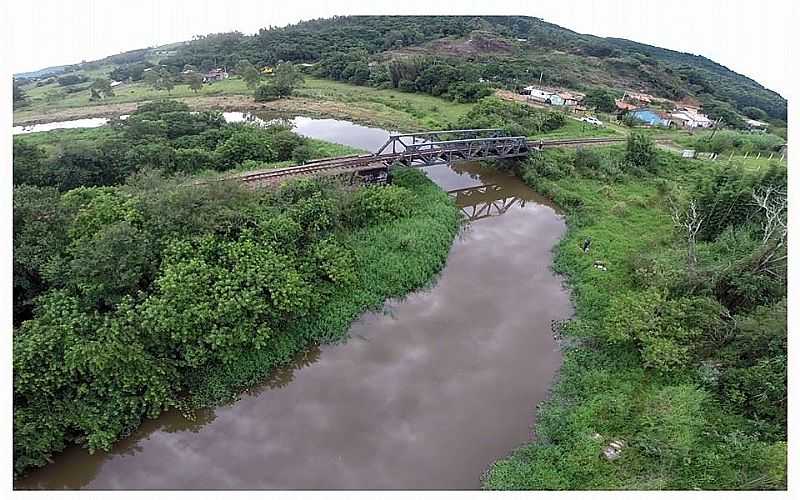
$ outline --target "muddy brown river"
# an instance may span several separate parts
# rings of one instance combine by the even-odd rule
[[[549,325],[572,314],[568,291],[551,269],[552,250],[566,229],[562,215],[515,177],[466,163],[425,168],[428,175],[452,196],[470,222],[453,244],[445,269],[430,288],[385,303],[382,311],[365,313],[352,325],[346,343],[318,346],[300,356],[293,366],[282,369],[231,405],[200,411],[193,422],[172,411],[144,423],[134,435],[118,443],[109,453],[90,454],[75,446],[54,457],[54,463],[19,480],[15,488],[86,489],[477,489],[487,466],[530,438],[536,405],[546,397],[562,360]]]

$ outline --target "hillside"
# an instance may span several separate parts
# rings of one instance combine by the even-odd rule
[[[622,39],[598,37],[575,32],[537,18],[517,16],[352,16],[307,21],[283,27],[264,28],[254,35],[235,33],[212,34],[166,47],[134,50],[96,61],[68,67],[64,71],[115,68],[109,75],[112,79],[141,78],[144,65],[161,64],[177,74],[188,64],[204,70],[221,66],[232,68],[243,58],[258,66],[273,65],[281,61],[315,64],[309,71],[320,77],[362,85],[427,93],[468,102],[482,96],[479,84],[514,89],[541,80],[543,84],[583,91],[606,87],[621,96],[625,90],[642,91],[675,101],[690,96],[702,102],[706,112],[714,118],[721,117],[729,124],[741,124],[741,117],[746,114],[764,119],[786,120],[787,102],[783,97],[754,81],[704,57],[669,50]]]
[[[179,49],[177,54],[161,62],[176,65],[209,63],[232,66],[243,58],[262,65],[274,64],[281,60],[297,62],[317,62],[337,53],[365,55],[371,61],[422,55],[456,58],[463,63],[479,63],[479,77],[507,86],[520,85],[543,75],[543,82],[583,90],[597,86],[645,91],[661,97],[679,99],[688,95],[700,99],[710,112],[720,114],[734,110],[742,114],[746,107],[758,107],[775,119],[785,119],[787,103],[781,96],[756,82],[704,57],[669,50],[627,40],[580,34],[536,18],[501,16],[490,17],[442,16],[355,16],[303,22],[280,28],[262,29],[257,35],[247,36],[236,33],[211,35],[189,43]],[[375,66],[368,77],[375,81]]]

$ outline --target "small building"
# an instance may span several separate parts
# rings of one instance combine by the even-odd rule
[[[565,101],[563,97],[557,93],[553,93],[546,99],[546,103],[547,103],[554,106],[561,106],[565,105]]]
[[[112,80],[110,83],[110,87],[116,87],[123,84],[123,82],[119,81]]]
[[[673,123],[668,114],[656,111],[649,108],[637,108],[637,109],[629,113],[634,119],[650,126],[659,126],[668,127]]]
[[[558,93],[558,95],[563,101],[563,105],[571,107],[575,107],[579,105],[584,99],[585,95],[575,92],[563,91]]]
[[[753,131],[766,132],[769,124],[767,123],[752,119],[746,119],[745,122],[747,126],[748,130]]]
[[[274,68],[270,66],[265,66],[265,67],[261,69],[261,73],[267,75],[272,75],[274,72]]]
[[[554,93],[552,91],[533,86],[529,86],[524,88],[522,93],[528,96],[528,99],[544,103],[547,103],[549,99]]]
[[[528,96],[528,100],[535,101],[546,104],[557,106],[568,106],[572,107],[576,106],[582,101],[585,96],[579,93],[562,90],[543,87],[529,86],[524,88],[521,94]]]
[[[229,76],[228,72],[221,68],[218,68],[210,70],[203,75],[203,81],[205,82],[220,81],[228,78]]]
[[[714,121],[704,114],[700,112],[698,108],[688,106],[684,106],[673,111],[670,115],[670,117],[675,124],[683,128],[693,129],[694,128],[710,128],[714,126]]]

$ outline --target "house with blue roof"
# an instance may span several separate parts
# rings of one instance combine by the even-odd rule
[[[634,119],[650,126],[660,126],[669,127],[672,122],[668,115],[648,108],[637,108],[629,113]]]

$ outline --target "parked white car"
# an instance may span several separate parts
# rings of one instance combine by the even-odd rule
[[[595,117],[590,116],[586,116],[581,118],[581,121],[588,123],[595,126],[603,126],[603,122],[598,119]]]

